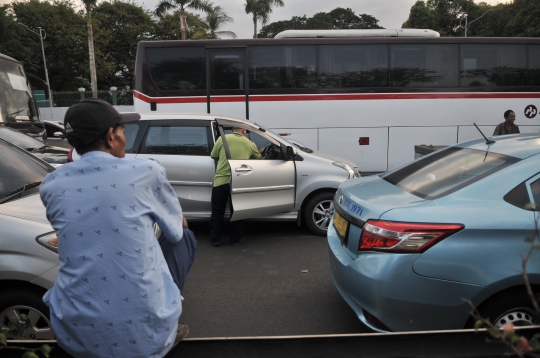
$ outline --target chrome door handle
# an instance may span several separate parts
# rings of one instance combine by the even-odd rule
[[[246,165],[242,165],[241,167],[237,168],[235,168],[235,171],[238,172],[251,172],[252,170],[252,168]]]

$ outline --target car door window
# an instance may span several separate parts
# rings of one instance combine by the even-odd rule
[[[207,127],[201,126],[174,126],[165,125],[161,126],[151,126],[145,140],[145,147],[142,153],[151,154],[178,155],[210,156],[210,149],[208,139],[208,131]]]
[[[280,145],[259,133],[257,132],[251,131],[246,135],[251,141],[255,143],[258,149],[262,156],[266,159],[275,160],[282,159],[281,156]]]

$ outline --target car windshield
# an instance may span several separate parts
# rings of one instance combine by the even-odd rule
[[[438,198],[465,187],[518,161],[517,158],[484,151],[462,148],[451,147],[421,159],[383,175],[383,179],[419,197],[430,200]]]
[[[45,146],[43,143],[27,135],[16,130],[12,129],[8,127],[0,127],[0,138],[10,142],[26,150],[31,150],[41,148]]]
[[[34,104],[33,96],[28,84],[22,65],[5,59],[0,59],[1,64],[0,77],[0,121],[5,123],[25,121],[38,121],[38,114]]]
[[[30,184],[41,182],[48,173],[53,171],[53,168],[33,157],[26,152],[17,148],[10,144],[0,140],[0,156],[2,159],[0,162],[0,185],[0,201],[10,195],[13,191]],[[31,188],[20,193],[23,196],[32,193],[37,193],[40,185],[30,186]]]

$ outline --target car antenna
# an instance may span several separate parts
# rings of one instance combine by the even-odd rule
[[[484,138],[486,140],[486,144],[491,144],[496,142],[496,141],[488,139],[482,132],[476,124],[476,123],[473,122],[473,123],[476,128]]]

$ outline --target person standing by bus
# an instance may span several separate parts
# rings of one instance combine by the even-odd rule
[[[212,205],[212,211],[210,220],[211,242],[212,246],[220,246],[222,241],[221,234],[221,227],[224,217],[226,205],[230,198],[230,190],[231,172],[225,148],[221,137],[219,137],[210,155],[217,163],[216,171],[213,184],[211,201]],[[260,159],[261,155],[255,144],[246,137],[248,130],[241,128],[233,128],[233,133],[226,135],[226,140],[230,153],[230,159]],[[230,245],[235,246],[245,241],[242,236],[244,229],[244,220],[230,221],[230,228],[231,232]],[[233,213],[232,202],[230,206],[231,218]]]
[[[504,114],[505,122],[500,123],[496,128],[493,134],[493,136],[512,134],[515,134],[520,133],[519,127],[518,126],[514,124],[516,117],[515,112],[511,110],[508,110],[504,112]]]

